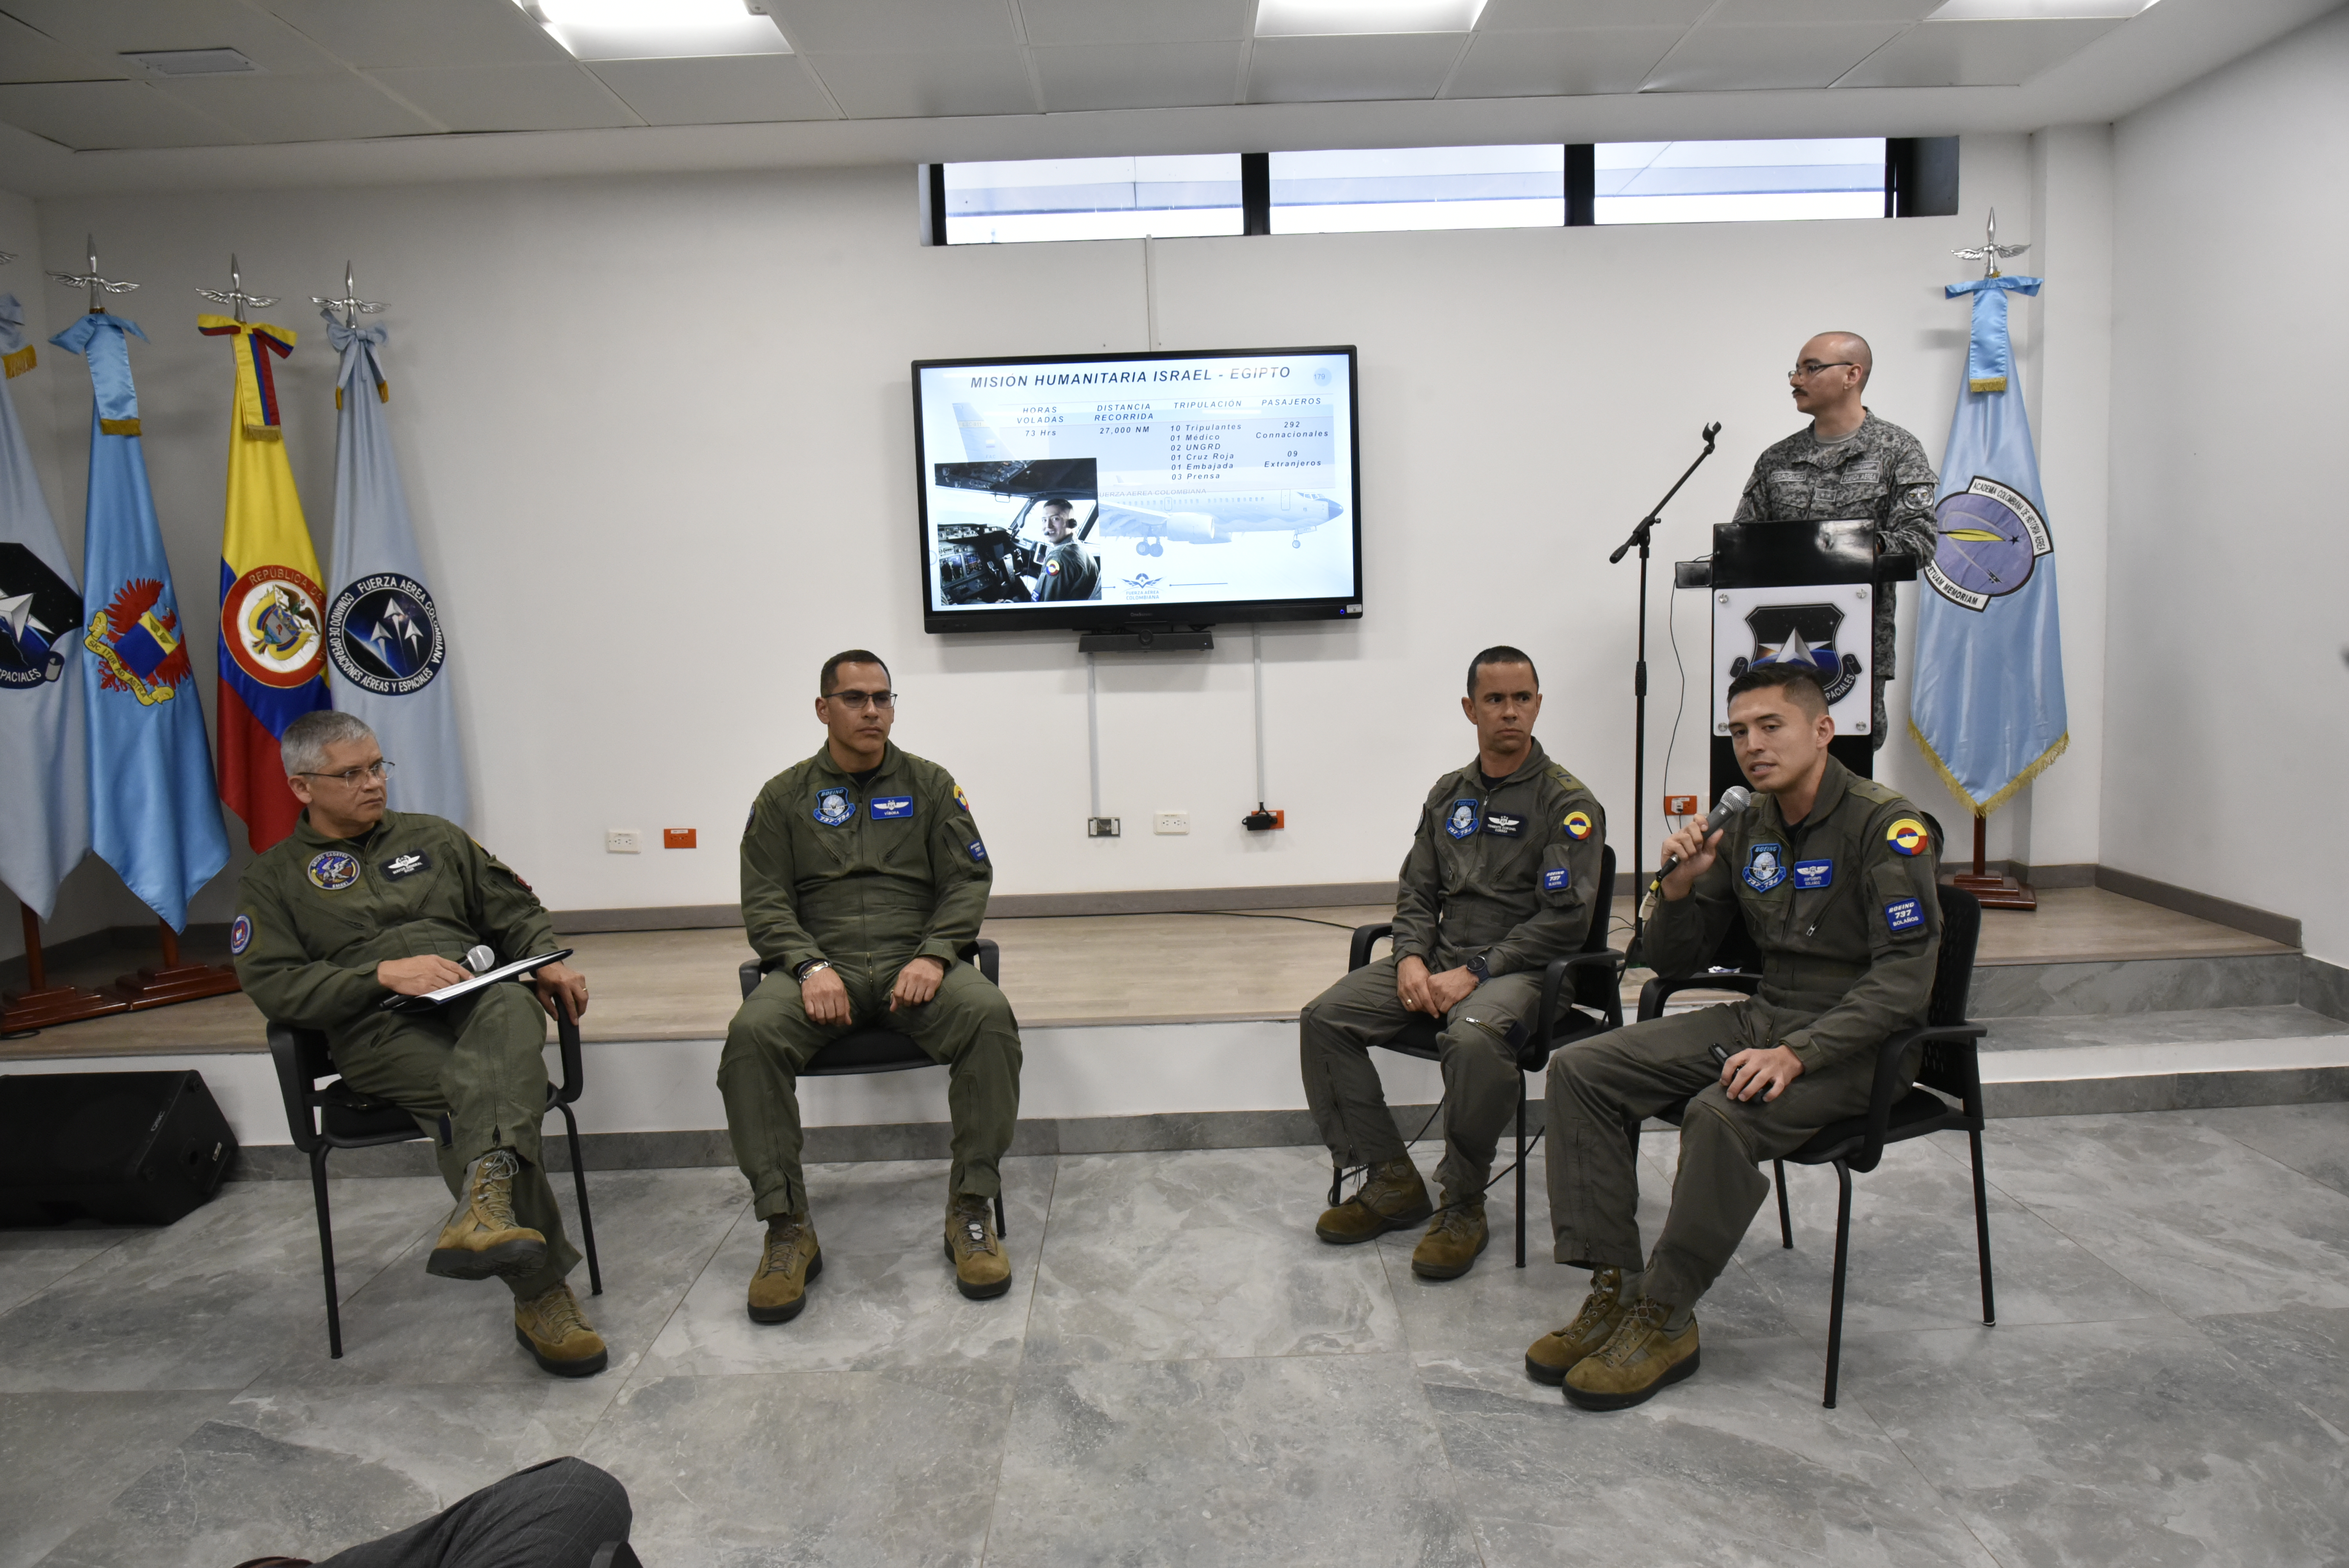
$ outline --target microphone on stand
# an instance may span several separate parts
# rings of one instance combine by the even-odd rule
[[[1705,820],[1702,837],[1707,839],[1748,808],[1752,800],[1752,792],[1745,786],[1732,786],[1723,792]],[[1640,915],[1642,924],[1651,918],[1661,897],[1661,882],[1682,862],[1682,856],[1674,854],[1665,858],[1650,887]]]
[[[485,974],[496,965],[495,952],[486,944],[477,944],[468,951],[464,958],[465,965],[476,975]]]

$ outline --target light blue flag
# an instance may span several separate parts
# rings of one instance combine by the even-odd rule
[[[2036,294],[2039,278],[1995,276],[1948,286],[1948,297],[1973,296],[1967,382],[1953,417],[1936,507],[1937,549],[1923,575],[1933,592],[1924,596],[1919,618],[1910,730],[1948,786],[1979,816],[1994,811],[2062,754],[2068,743],[2055,564],[2029,424],[2013,366],[2007,319],[2009,294]]]
[[[186,635],[149,487],[126,335],[145,336],[133,322],[108,314],[87,314],[49,341],[87,359],[94,387],[83,575],[88,589],[83,676],[93,848],[135,893],[175,931],[185,930],[189,898],[226,865],[229,851]]]
[[[44,921],[53,914],[58,884],[89,851],[89,810],[81,671],[76,634],[84,619],[81,595],[37,479],[6,381],[35,366],[35,351],[23,346],[23,310],[15,294],[0,294],[0,358],[5,361],[5,379],[0,379],[0,880]]]
[[[398,765],[388,782],[389,805],[398,810],[430,813],[465,825],[470,805],[443,623],[427,586],[384,410],[389,389],[378,356],[388,335],[382,328],[353,328],[325,310],[330,340],[340,353],[335,518],[326,643],[338,676],[333,705],[363,719],[377,732],[385,756]]]

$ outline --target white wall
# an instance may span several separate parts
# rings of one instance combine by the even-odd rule
[[[735,896],[734,826],[760,782],[818,742],[807,705],[820,657],[852,643],[883,649],[905,693],[899,738],[953,768],[973,798],[1007,892],[1360,881],[1393,875],[1426,783],[1469,753],[1454,699],[1467,654],[1499,639],[1535,652],[1549,695],[1542,738],[1594,786],[1629,837],[1632,568],[1604,557],[1693,453],[1701,424],[1723,421],[1723,449],[1667,515],[1659,561],[1702,552],[1761,447],[1797,428],[1781,373],[1806,335],[1830,325],[1864,332],[1878,351],[1870,405],[1940,452],[1963,360],[1966,313],[1940,294],[1992,204],[2013,233],[2035,207],[2028,139],[1967,139],[1963,217],[1899,221],[1199,240],[1138,242],[924,250],[915,243],[911,170],[895,169],[46,201],[46,265],[78,264],[80,236],[95,232],[108,270],[147,285],[122,304],[153,340],[135,349],[150,466],[183,600],[201,606],[215,582],[230,371],[222,345],[196,335],[194,286],[218,284],[234,250],[250,287],[301,299],[332,290],[353,258],[364,294],[389,301],[391,407],[427,561],[451,624],[483,837],[559,908],[718,903]],[[1266,629],[1270,803],[1289,811],[1287,832],[1247,836],[1237,822],[1253,800],[1247,629],[1226,628],[1216,654],[1102,660],[1103,806],[1140,828],[1154,808],[1188,807],[1192,836],[1087,841],[1083,668],[1068,634],[931,637],[919,631],[906,361],[920,356],[1147,347],[1150,273],[1163,346],[1361,345],[1367,613],[1361,624]],[[334,360],[314,310],[269,311],[303,340],[279,375],[287,443],[316,539],[330,533]],[[57,511],[78,539],[88,381],[73,359],[43,356],[60,457]],[[1906,681],[1896,683],[1888,775],[1945,816],[1952,807],[1906,738]],[[1651,804],[1678,687],[1655,589]],[[699,827],[703,850],[605,855],[605,827]],[[1704,788],[1700,684],[1667,782]],[[1702,604],[1681,613],[1682,652],[1702,670]],[[224,919],[235,867],[196,903],[197,919]],[[190,615],[208,707],[212,628]],[[2086,564],[2066,535],[2066,619]],[[2029,317],[2016,323],[2027,374],[2037,352]],[[2075,733],[2096,697],[2075,685]]]
[[[2112,603],[2107,651],[2107,713],[2101,856],[2107,864],[2302,918],[2307,951],[2334,963],[2349,960],[2349,917],[2337,832],[2314,823],[2349,769],[2349,684],[2344,684],[2344,520],[2339,471],[2349,319],[2338,273],[2349,240],[2342,173],[2349,159],[2349,11],[2337,13],[2124,120],[2116,127],[2112,437]]]

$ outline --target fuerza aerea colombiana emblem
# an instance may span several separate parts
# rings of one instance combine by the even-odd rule
[[[432,598],[420,583],[400,573],[381,573],[355,580],[338,594],[326,617],[326,644],[336,671],[360,689],[381,696],[407,696],[421,690],[438,676],[448,655],[443,632]]]

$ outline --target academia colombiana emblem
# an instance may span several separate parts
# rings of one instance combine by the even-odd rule
[[[1960,606],[1980,613],[1994,599],[2015,593],[2029,581],[2038,559],[2052,552],[2052,537],[2044,521],[2029,500],[2007,485],[1977,475],[1965,489],[1945,496],[1935,508],[1936,548],[1923,575],[1938,593]]]
[[[382,696],[407,696],[421,690],[441,672],[447,651],[443,630],[429,593],[418,581],[398,573],[383,573],[362,577],[347,586],[336,597],[327,614],[326,642],[336,671],[358,688]]]
[[[256,568],[240,576],[222,597],[220,634],[239,669],[262,685],[284,689],[302,686],[319,676],[325,660],[323,591],[301,572],[274,563]]]

